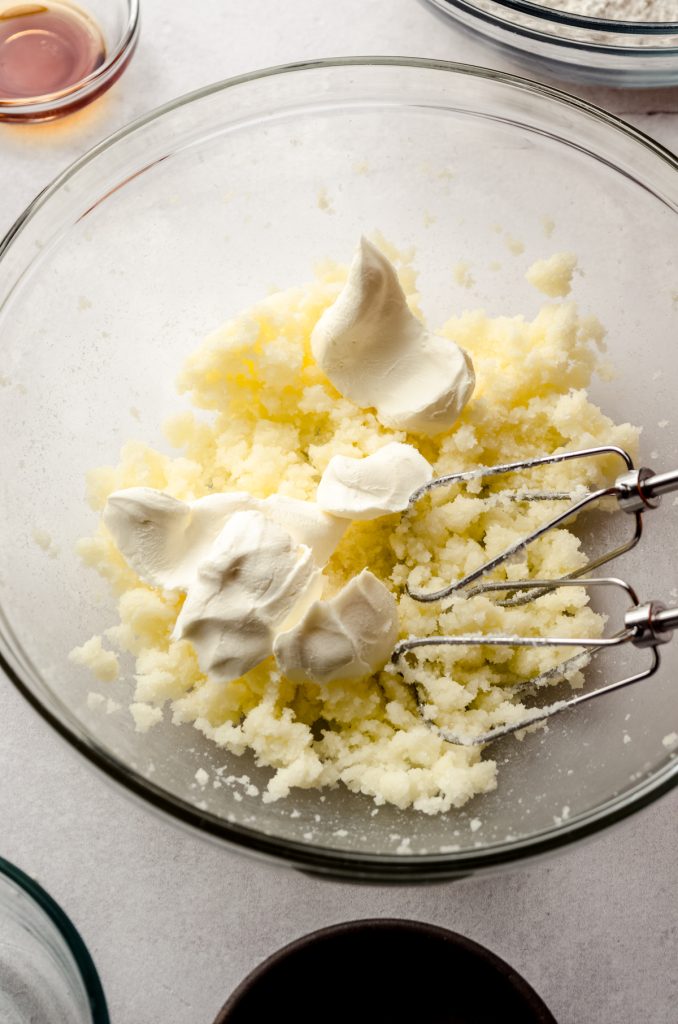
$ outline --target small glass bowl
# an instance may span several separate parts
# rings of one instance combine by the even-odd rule
[[[0,1020],[5,1024],[22,1024],[29,1021],[38,1021],[45,1024],[110,1024],[106,1001],[98,974],[85,944],[71,921],[45,890],[17,867],[0,858]]]
[[[136,48],[140,29],[139,0],[88,0],[77,5],[77,10],[91,18],[99,28],[105,44],[105,58],[102,64],[79,81],[51,93],[23,98],[0,98],[0,122],[34,123],[54,120],[89,104],[112,86],[125,70]],[[10,5],[2,3],[0,8],[4,10]]]
[[[627,88],[661,87],[678,84],[678,21],[670,22],[627,21],[589,17],[559,10],[528,0],[427,0],[474,35],[534,73],[582,83]]]

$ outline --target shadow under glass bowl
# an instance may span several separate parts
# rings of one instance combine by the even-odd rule
[[[661,425],[675,417],[678,316],[675,298],[678,164],[672,155],[632,128],[581,101],[531,82],[462,65],[372,57],[275,69],[216,85],[174,102],[122,130],[70,167],[21,217],[0,247],[0,342],[4,356],[0,411],[6,425],[0,506],[5,538],[0,550],[0,647],[6,672],[37,710],[89,761],[155,809],[219,842],[317,872],[396,881],[455,877],[561,847],[628,815],[675,785],[678,766],[662,740],[673,728],[677,644],[668,645],[658,677],[554,719],[548,732],[500,741],[486,753],[499,761],[499,787],[457,811],[435,817],[381,806],[346,790],[294,791],[289,799],[266,804],[242,787],[198,787],[195,771],[224,769],[264,791],[270,774],[249,756],[230,757],[190,727],[163,722],[141,736],[127,711],[133,685],[134,662],[124,660],[121,680],[104,686],[67,660],[70,649],[116,622],[115,603],[105,582],[79,562],[74,545],[97,527],[84,496],[84,477],[91,467],[116,463],[121,444],[133,437],[170,452],[160,428],[167,415],[183,408],[173,384],[183,361],[209,331],[269,291],[308,280],[319,260],[348,260],[361,233],[379,230],[402,250],[414,245],[423,310],[432,325],[465,307],[483,307],[491,314],[536,314],[543,302],[523,277],[532,259],[567,249],[579,255],[578,301],[606,324],[615,379],[595,381],[591,395],[612,418],[644,425],[642,455],[659,469],[678,465],[678,436]],[[652,515],[643,543],[614,568],[635,584],[643,600],[667,598],[678,581],[667,552],[674,542],[676,510],[668,503]],[[110,715],[88,708],[87,694],[98,688],[122,707]],[[472,269],[476,285],[470,291],[454,284],[451,268],[463,257]],[[621,668],[605,662],[604,681]]]
[[[140,31],[139,0],[83,0],[78,4],[72,6],[87,18],[92,19],[101,36],[106,51],[101,64],[84,77],[73,83],[48,94],[11,97],[0,95],[0,122],[30,123],[51,121],[74,112],[91,103],[109,89],[120,77],[128,65],[136,49]],[[13,8],[21,9],[22,5],[0,4],[0,9]],[[66,1],[65,10],[71,5]]]
[[[109,1016],[101,983],[92,959],[81,937],[72,922],[47,892],[25,873],[0,857],[0,1020],[5,1024],[30,1024],[40,1022],[59,1024],[109,1024]]]
[[[585,84],[627,88],[661,87],[678,84],[678,22],[625,21],[618,19],[587,16],[526,0],[426,0],[471,34],[532,73]]]

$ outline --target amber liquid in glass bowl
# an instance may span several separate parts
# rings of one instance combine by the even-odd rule
[[[51,2],[44,4],[23,4],[0,8],[0,101],[49,95],[81,81],[103,64],[106,54],[104,39],[96,23],[81,10],[69,3]]]

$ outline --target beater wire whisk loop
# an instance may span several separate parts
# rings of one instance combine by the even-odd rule
[[[607,497],[616,497],[619,508],[634,518],[634,531],[631,537],[617,547],[592,560],[565,578],[573,579],[584,576],[628,551],[638,543],[642,534],[642,513],[659,505],[663,494],[678,490],[678,470],[657,474],[646,466],[636,469],[629,453],[615,445],[605,445],[489,467],[485,467],[436,478],[419,488],[411,495],[408,508],[412,509],[423,496],[435,490],[476,479],[480,479],[573,460],[611,455],[622,460],[626,468],[609,486],[581,494],[560,492],[510,492],[505,495],[510,500],[534,500],[569,501],[568,506],[531,532],[463,577],[438,590],[430,592],[414,590],[408,584],[406,590],[410,597],[422,603],[436,602],[464,589],[505,562],[551,530],[556,528],[588,507]],[[489,587],[485,584],[481,584],[470,593],[476,595]],[[506,604],[520,604],[524,598],[507,599]],[[514,584],[508,590],[524,589],[524,583]]]
[[[528,690],[535,691],[558,680],[567,680],[568,676],[587,665],[592,656],[608,649],[628,644],[651,651],[650,663],[644,669],[598,688],[557,701],[545,707],[528,709],[520,720],[495,727],[473,736],[465,736],[437,726],[427,716],[426,702],[422,699],[420,684],[414,683],[413,688],[422,719],[447,742],[463,745],[485,744],[548,718],[559,712],[652,676],[658,670],[660,662],[658,647],[670,640],[674,630],[678,628],[678,608],[667,608],[659,602],[640,603],[634,588],[624,580],[611,578],[536,580],[487,584],[494,590],[535,589],[549,591],[568,586],[595,588],[611,587],[623,590],[631,601],[631,607],[625,614],[622,628],[612,635],[600,637],[540,637],[470,634],[446,636],[412,637],[397,644],[391,657],[395,665],[410,651],[427,647],[481,645],[527,647],[570,647],[581,648],[578,653],[550,670],[506,689],[507,698]]]

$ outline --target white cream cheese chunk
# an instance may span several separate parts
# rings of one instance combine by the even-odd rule
[[[320,567],[324,566],[334,552],[349,525],[347,521],[323,511],[316,503],[275,494],[260,502],[260,507],[265,515],[288,531],[295,541],[305,544],[311,549],[315,563]]]
[[[176,623],[173,635],[175,639],[187,638],[195,647],[201,670],[216,680],[227,682],[239,677],[272,654],[275,633],[292,625],[322,593],[322,574],[315,566],[309,546],[295,542],[287,531],[259,510],[238,511],[227,520],[207,559],[200,564]]]
[[[432,436],[451,427],[470,398],[475,384],[473,365],[467,353],[452,341],[430,333],[410,311],[394,267],[376,247],[363,238],[349,270],[347,282],[334,303],[324,312],[312,332],[311,345],[314,358],[339,392],[362,408],[375,407],[378,419],[386,426]]]
[[[338,455],[331,459],[320,481],[316,497],[319,506],[336,517],[352,520],[369,520],[406,509],[413,492],[432,479],[433,471],[431,465],[413,446],[392,441],[371,455],[361,458],[354,458]]]
[[[104,521],[119,549],[130,566],[147,582],[165,589],[187,590],[196,575],[200,563],[207,557],[214,542],[230,516],[239,511],[259,511],[284,528],[297,543],[305,544],[311,549],[316,566],[323,566],[331,556],[348,526],[347,522],[325,513],[314,503],[276,495],[263,500],[255,498],[245,492],[231,492],[209,495],[189,503],[178,500],[161,491],[146,487],[139,487],[114,492],[109,498],[103,514]]]
[[[398,635],[398,615],[396,601],[387,588],[367,569],[355,577],[332,599],[326,602],[315,601],[297,624],[276,636],[273,650],[279,667],[292,682],[312,681],[322,685],[337,680],[361,680],[382,668],[390,656]]]
[[[210,495],[188,504],[161,491],[146,487],[136,487],[114,492],[109,497],[102,517],[117,546],[129,565],[147,582],[168,589],[186,590],[196,573],[198,564],[205,558],[228,517],[238,511],[250,508],[253,500],[247,493],[238,492]]]

